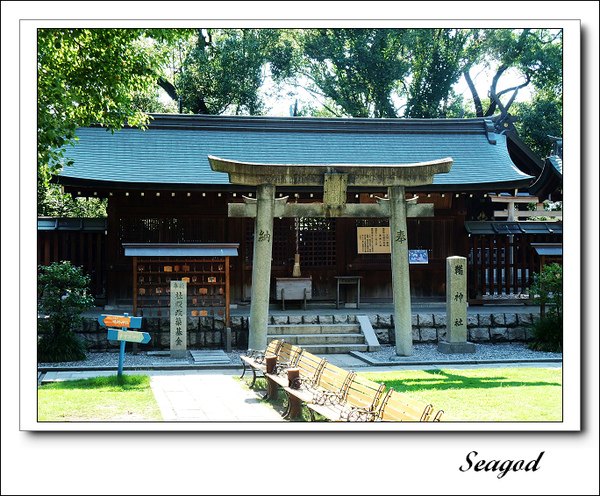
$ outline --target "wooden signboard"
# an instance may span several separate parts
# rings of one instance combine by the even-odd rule
[[[358,254],[380,254],[391,253],[390,232],[390,228],[388,227],[376,226],[378,227],[357,227],[357,242]]]

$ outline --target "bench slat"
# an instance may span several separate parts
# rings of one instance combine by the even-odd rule
[[[433,409],[432,405],[426,405],[404,395],[390,388],[381,402],[378,412],[378,419],[385,421],[426,421],[431,420],[431,416]]]

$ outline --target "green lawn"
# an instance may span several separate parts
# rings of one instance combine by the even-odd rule
[[[124,375],[120,377],[115,375],[105,377],[59,382],[38,386],[38,421],[43,422],[72,421],[161,421],[162,417],[159,407],[154,397],[150,384],[150,378],[145,375]]]
[[[449,415],[462,420],[488,422],[502,421],[535,422],[562,421],[562,369],[530,368],[493,368],[489,369],[447,369],[398,371],[386,373],[360,373],[365,377],[385,385],[424,403],[433,405],[435,411],[442,409]]]

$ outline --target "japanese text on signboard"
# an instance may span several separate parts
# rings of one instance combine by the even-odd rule
[[[390,227],[357,227],[357,242],[358,254],[379,253],[391,253],[390,234]]]

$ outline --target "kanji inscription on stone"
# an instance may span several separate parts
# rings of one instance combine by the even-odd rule
[[[170,281],[170,306],[171,310],[170,315],[170,349],[172,358],[185,358],[187,355],[187,281]]]
[[[268,231],[260,230],[259,234],[258,235],[258,241],[261,242],[265,241],[269,241],[271,237],[271,235]]]
[[[399,230],[398,232],[397,230],[395,241],[397,242],[404,243],[407,239],[405,231],[401,230]]]
[[[467,300],[466,296],[467,288],[467,280],[466,273],[464,269],[466,265],[466,258],[455,256],[447,258],[446,284],[447,333],[446,340],[451,343],[465,343],[467,339]]]

